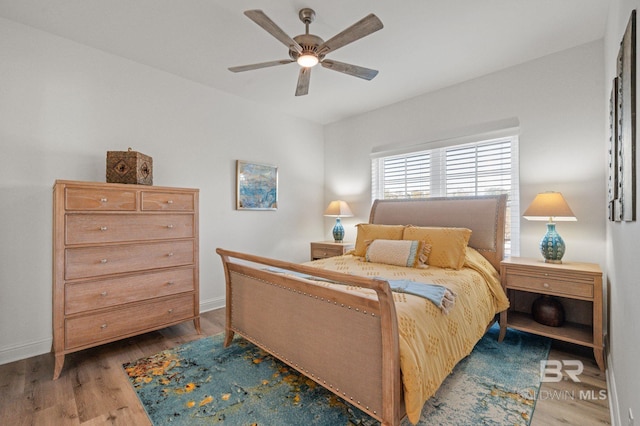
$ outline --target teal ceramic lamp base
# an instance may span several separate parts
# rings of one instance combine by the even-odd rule
[[[561,260],[565,252],[566,247],[564,242],[560,235],[556,232],[555,223],[549,222],[547,225],[547,232],[542,239],[540,243],[540,248],[542,255],[547,263],[554,263],[559,264],[563,262]]]
[[[334,241],[338,243],[343,241],[345,232],[344,228],[341,223],[341,221],[339,217],[336,218],[336,223],[333,229],[332,234],[333,232]]]

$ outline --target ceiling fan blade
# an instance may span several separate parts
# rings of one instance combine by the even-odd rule
[[[295,96],[300,96],[309,94],[308,93],[310,80],[311,68],[305,67],[301,67],[297,84]]]
[[[289,59],[284,59],[282,60],[278,60],[260,63],[246,65],[240,66],[228,67],[229,71],[236,72],[242,72],[252,70],[269,67],[273,66],[282,65],[288,64],[294,62],[293,60]]]
[[[383,28],[383,25],[379,18],[374,14],[370,14],[333,37],[323,43],[318,49],[318,54],[323,55],[335,50],[370,34]]]
[[[299,53],[303,52],[301,46],[288,35],[274,22],[261,10],[248,10],[243,13],[290,49],[293,49]]]
[[[347,74],[367,80],[372,80],[378,73],[379,71],[363,67],[345,63],[333,60],[326,59],[321,62],[322,67],[329,69]]]

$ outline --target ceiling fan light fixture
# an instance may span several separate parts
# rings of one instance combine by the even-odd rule
[[[301,54],[297,59],[297,63],[302,67],[310,68],[318,64],[319,61],[317,56],[312,54],[306,53],[305,54]]]

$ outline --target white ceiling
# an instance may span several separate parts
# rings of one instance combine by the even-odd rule
[[[325,124],[445,87],[549,54],[599,39],[603,37],[610,0],[270,0],[0,0],[0,16],[109,52],[291,114]],[[308,96],[294,97],[299,66],[292,64],[232,74],[227,67],[288,58],[286,47],[244,15],[243,10],[261,9],[291,37],[304,33],[304,26],[297,16],[302,7],[312,7],[317,13],[309,31],[326,40],[373,11],[385,25],[382,30],[329,54],[328,58],[379,70],[377,78],[367,81],[320,67],[313,68]]]

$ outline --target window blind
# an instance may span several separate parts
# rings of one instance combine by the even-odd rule
[[[470,196],[500,194],[505,193],[509,194],[507,208],[506,244],[505,251],[506,256],[519,254],[519,192],[518,141],[516,136],[502,138],[387,156],[372,158],[372,199],[441,197],[452,196]]]

